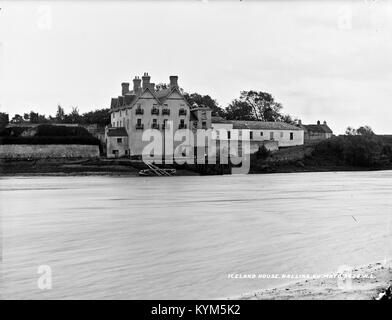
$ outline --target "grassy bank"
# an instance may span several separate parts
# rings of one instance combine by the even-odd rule
[[[392,139],[387,136],[341,136],[312,145],[308,146],[303,146],[285,149],[272,153],[262,149],[251,158],[251,173],[275,173],[298,172],[315,172],[338,171],[357,171],[388,170],[392,170]]]

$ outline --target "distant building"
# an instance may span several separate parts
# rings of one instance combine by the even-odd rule
[[[251,153],[255,152],[263,145],[270,150],[276,150],[282,147],[290,147],[304,144],[304,130],[299,127],[282,122],[245,121],[233,120],[226,120],[220,117],[212,117],[212,128],[217,131],[220,129],[226,129],[227,133],[227,137],[219,136],[219,132],[217,132],[217,140],[228,139],[234,139],[232,132],[234,128],[238,130],[239,139],[244,139],[242,132],[242,130],[249,130],[250,149]]]
[[[333,132],[328,126],[326,121],[324,121],[322,125],[320,121],[317,121],[317,124],[314,124],[304,125],[300,120],[298,126],[304,130],[304,139],[305,143],[309,143],[316,142],[332,138],[333,136]]]

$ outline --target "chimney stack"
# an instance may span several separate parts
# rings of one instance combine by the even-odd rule
[[[327,125],[327,122],[325,121],[322,123],[325,125]]]
[[[149,86],[150,90],[153,91],[155,90],[155,83],[150,83]]]
[[[138,76],[135,76],[134,80],[133,78],[133,90],[135,94],[140,90],[141,86],[141,80]]]
[[[319,120],[317,121],[317,125],[320,125],[321,124]]]
[[[127,93],[129,92],[129,83],[125,83],[125,82],[121,84],[122,88],[122,94],[123,96]]]
[[[302,120],[300,118],[298,121],[298,125],[302,126],[300,125],[302,125]]]
[[[169,77],[170,81],[170,87],[173,88],[175,87],[178,88],[178,76],[171,76]]]
[[[145,88],[149,87],[150,83],[150,79],[151,77],[147,74],[149,73],[145,72],[142,78],[142,85],[143,89],[147,89]]]

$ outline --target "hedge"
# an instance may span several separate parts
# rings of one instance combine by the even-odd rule
[[[60,136],[56,137],[40,137],[35,136],[31,137],[0,137],[0,144],[29,144],[33,145],[46,144],[63,144],[68,145],[72,144],[95,145],[100,145],[100,141],[93,137],[64,137]]]

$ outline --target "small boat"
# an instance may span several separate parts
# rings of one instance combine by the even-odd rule
[[[150,168],[148,169],[140,170],[139,173],[140,176],[171,176],[176,174],[176,169],[162,169],[150,163],[146,163],[146,165]]]
[[[176,169],[161,169],[157,170],[149,169],[143,169],[145,170],[140,170],[139,173],[140,176],[171,176],[176,174]]]

